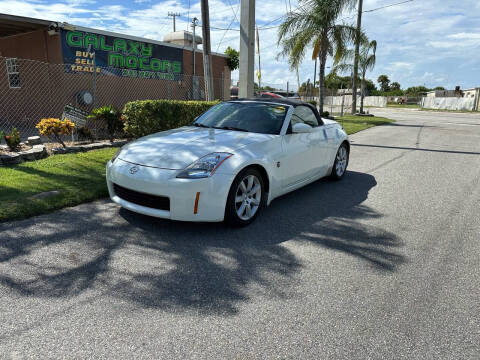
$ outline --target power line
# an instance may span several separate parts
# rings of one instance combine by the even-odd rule
[[[263,26],[258,29],[260,30],[273,23],[281,19],[287,15],[283,15],[265,24],[263,24]]]
[[[235,12],[232,5],[230,0],[228,0],[228,2],[232,11],[234,15],[235,20],[238,22],[239,22],[237,15],[238,11],[239,11],[240,1],[240,0],[239,1],[237,8],[237,11]]]
[[[376,11],[395,6],[415,1],[416,0],[407,0],[401,2],[383,6],[378,8],[371,9],[362,11],[362,13],[367,13]],[[268,25],[285,17],[285,15],[282,15],[282,16],[271,21],[265,24],[261,27],[259,27],[259,30],[267,30],[277,28],[281,25],[270,26],[272,27],[265,27]],[[210,28],[214,30],[225,31],[240,31],[240,29],[228,29],[222,28],[212,27]],[[353,17],[357,16],[356,14],[351,16],[345,17],[338,21],[342,21],[353,18]]]
[[[217,46],[217,50],[216,50],[218,53],[221,44],[223,41],[225,37],[225,36],[230,29],[234,21],[237,19],[237,23],[238,21],[237,14],[239,10],[240,2],[238,7],[237,8],[237,12],[233,11],[233,6],[232,8],[233,14],[234,16],[231,21],[228,27],[225,31],[220,41]],[[229,0],[230,6],[231,6],[230,0]]]
[[[415,1],[416,0],[407,0],[405,1],[404,1],[388,5],[387,5],[380,7],[368,10],[363,11],[363,13],[366,13],[375,11],[391,7],[404,4],[407,3]]]

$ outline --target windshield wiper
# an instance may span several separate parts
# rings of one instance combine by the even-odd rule
[[[221,127],[213,127],[216,129],[229,130],[236,131],[249,132],[249,131],[245,129],[239,128],[228,126],[225,126]]]
[[[212,127],[199,123],[194,123],[193,126],[205,128],[210,128]]]

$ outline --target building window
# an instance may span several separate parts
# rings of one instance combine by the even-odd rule
[[[18,63],[16,58],[9,58],[7,59],[6,60],[6,64],[8,79],[10,89],[11,88],[20,88],[20,77],[18,69]]]

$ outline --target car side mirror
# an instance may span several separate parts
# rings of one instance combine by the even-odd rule
[[[304,123],[297,123],[292,126],[292,133],[308,133],[312,132],[313,128],[309,125]]]

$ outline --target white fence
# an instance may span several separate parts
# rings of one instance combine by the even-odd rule
[[[387,107],[387,97],[375,96],[368,96],[364,98],[364,107]],[[342,106],[342,100],[343,96],[326,96],[324,100],[326,106]],[[345,95],[344,100],[344,107],[352,107],[352,95]],[[361,97],[357,97],[357,106],[360,107]]]
[[[478,109],[478,97],[467,97],[469,98],[461,97],[445,97],[441,98],[437,97],[423,97],[421,103],[421,107],[428,109],[456,110],[477,111]]]

